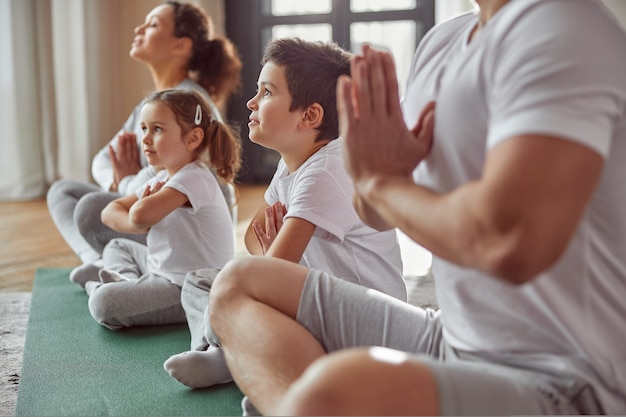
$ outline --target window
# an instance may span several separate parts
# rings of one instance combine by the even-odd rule
[[[435,24],[435,0],[327,0],[305,1],[283,0],[225,0],[227,36],[238,45],[244,64],[242,96],[232,100],[228,109],[228,118],[241,124],[241,131],[244,144],[244,171],[240,177],[240,182],[254,182],[267,183],[274,171],[278,157],[273,151],[268,151],[246,140],[248,111],[244,105],[254,93],[264,46],[270,39],[296,36],[308,40],[334,41],[344,48],[357,53],[365,43],[390,51],[394,56],[398,73],[399,85],[402,93],[413,53],[421,37]]]

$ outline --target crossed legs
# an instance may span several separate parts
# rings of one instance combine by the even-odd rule
[[[426,366],[399,353],[404,359],[401,364],[372,354],[369,350],[347,351],[326,356],[326,352],[354,346],[381,345],[388,329],[381,323],[391,315],[374,319],[372,330],[337,338],[335,334],[313,335],[315,318],[303,318],[302,304],[308,304],[308,300],[300,300],[310,271],[305,267],[275,258],[245,257],[230,262],[217,277],[210,294],[210,324],[218,338],[234,380],[260,412],[266,415],[306,413],[318,414],[372,414],[373,410],[388,415],[396,413],[434,415],[439,412],[435,379]],[[354,284],[344,283],[349,292],[354,292],[353,305],[369,302],[365,297],[396,305],[403,309],[406,304]],[[406,345],[395,343],[397,348],[437,348],[426,332],[416,331],[416,335],[406,339]],[[417,314],[427,323],[434,323],[422,309]],[[315,297],[319,295],[312,290],[304,294],[308,297]],[[333,329],[325,328],[319,333],[334,333]],[[360,324],[366,326],[369,318],[363,317]],[[341,329],[342,324],[335,322],[330,325]],[[326,338],[338,340],[335,345]]]

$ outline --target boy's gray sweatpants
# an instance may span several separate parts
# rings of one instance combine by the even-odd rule
[[[215,278],[221,269],[214,268],[207,268],[194,271],[188,273],[182,287],[181,302],[187,317],[187,321],[191,336],[190,350],[206,350],[209,345],[209,340],[214,338],[208,335],[212,333],[209,325],[208,316],[209,293]]]

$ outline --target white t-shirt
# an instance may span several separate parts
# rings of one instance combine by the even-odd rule
[[[482,353],[491,360],[569,371],[593,382],[607,413],[625,413],[626,407],[626,209],[626,34],[600,2],[595,0],[512,0],[497,13],[468,45],[467,40],[478,16],[468,14],[436,27],[424,38],[415,56],[403,106],[407,126],[413,127],[424,104],[433,99],[437,100],[435,138],[432,152],[415,172],[416,181],[443,193],[480,178],[488,151],[497,144],[518,135],[541,134],[556,136],[587,146],[605,158],[605,169],[586,211],[568,247],[556,264],[529,283],[520,287],[509,285],[475,270],[462,268],[438,258],[432,262],[445,339],[456,349]]]
[[[235,248],[231,217],[225,200],[214,176],[206,166],[199,162],[193,162],[183,167],[170,178],[165,170],[160,171],[153,179],[148,182],[151,186],[160,181],[167,181],[163,188],[170,187],[186,195],[192,207],[183,206],[176,209],[149,230],[147,238],[148,256],[148,267],[151,272],[168,278],[171,282],[182,286],[186,274],[190,271],[209,267],[221,268],[233,257]],[[136,195],[140,198],[147,184],[136,190]]]
[[[381,291],[404,301],[407,301],[407,291],[402,275],[402,263],[399,245],[395,230],[380,232],[365,225],[358,216],[352,205],[353,183],[344,166],[342,151],[342,138],[332,141],[315,153],[294,172],[290,174],[284,161],[280,160],[273,178],[265,194],[266,203],[271,205],[278,201],[282,202],[286,207],[287,211],[285,218],[296,217],[309,221],[316,226],[314,234],[306,248],[300,263],[310,268],[318,269],[352,282]]]

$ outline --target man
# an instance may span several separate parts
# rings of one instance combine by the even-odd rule
[[[222,344],[233,377],[258,410],[266,414],[363,415],[618,414],[626,413],[626,356],[624,352],[626,276],[626,191],[622,181],[626,173],[626,35],[599,0],[480,0],[478,14],[464,15],[433,29],[419,44],[401,111],[391,57],[367,48],[352,64],[352,79],[342,78],[338,86],[341,133],[345,141],[347,165],[355,184],[355,207],[366,223],[379,229],[397,227],[434,254],[433,268],[440,312],[422,310],[346,284],[323,273],[268,259],[244,259],[228,264],[212,290],[216,298],[211,323]],[[255,270],[275,278],[270,282],[244,279]]]

